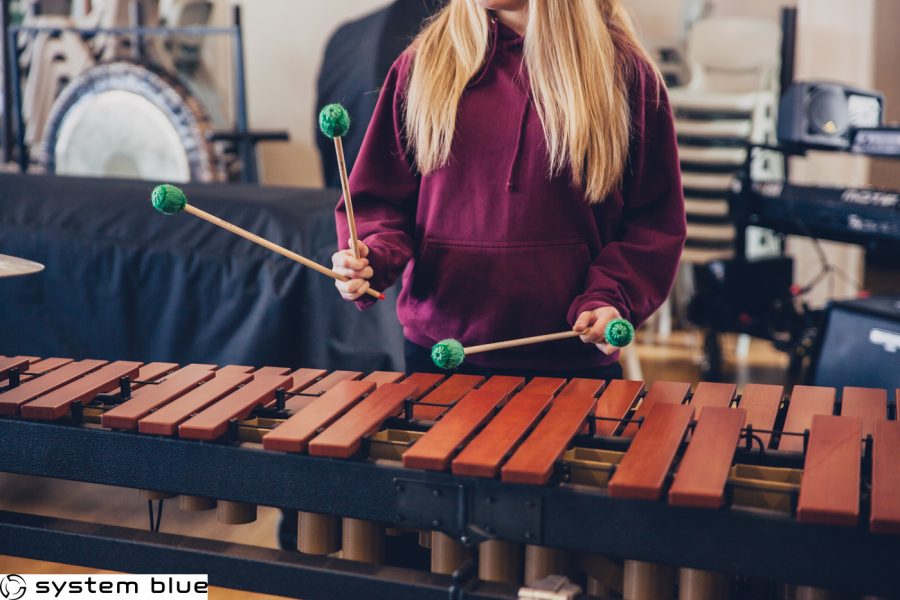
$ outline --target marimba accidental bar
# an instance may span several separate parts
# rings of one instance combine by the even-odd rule
[[[749,384],[738,397],[734,385],[702,383],[692,392],[686,383],[584,380],[391,373],[210,365],[1,357],[0,368],[0,426],[5,441],[0,452],[0,469],[156,490],[156,498],[179,493],[184,509],[218,507],[223,521],[251,521],[257,503],[301,510],[300,550],[376,563],[384,560],[385,535],[414,530],[431,549],[433,571],[448,574],[473,557],[481,580],[526,584],[560,571],[599,593],[623,584],[632,598],[674,594],[675,570],[664,565],[682,565],[678,578],[682,597],[715,597],[733,574],[882,594],[892,589],[890,557],[900,548],[900,422],[896,421],[896,391],[849,388],[795,387],[787,400],[781,387]],[[105,448],[105,465],[53,465],[16,445],[16,440],[41,435]],[[156,448],[170,464],[165,478],[154,465],[124,464],[125,457]],[[718,532],[714,544],[661,538],[702,529]],[[315,474],[316,486],[297,488],[276,470]],[[243,489],[238,472],[270,465],[254,489]],[[845,573],[827,563],[841,559]],[[624,557],[624,565],[601,555]],[[770,539],[752,540],[753,531]]]

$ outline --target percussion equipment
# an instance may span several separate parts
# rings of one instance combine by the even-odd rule
[[[127,62],[114,62],[87,69],[66,86],[54,104],[47,121],[41,152],[38,157],[49,172],[67,175],[96,176],[207,182],[221,179],[220,168],[210,137],[212,130],[211,122],[199,100],[171,75],[144,65]]]
[[[45,265],[35,262],[12,256],[0,254],[0,278],[32,274],[42,271]]]
[[[762,580],[867,594],[893,595],[898,589],[895,561],[900,554],[900,423],[895,419],[900,390],[796,386],[787,398],[779,385],[747,384],[738,395],[735,385],[715,383],[641,382],[382,372],[175,364],[0,356],[0,470],[152,490],[156,497],[182,495],[182,509],[210,508],[218,497],[220,519],[246,523],[258,504],[301,510],[299,553],[267,551],[161,533],[147,533],[0,512],[0,552],[120,570],[175,568],[209,572],[210,583],[300,597],[511,598],[549,575],[565,576],[593,594],[621,593],[627,598],[669,598],[702,598],[724,598],[737,577],[746,585]],[[392,566],[384,536],[417,536],[431,551],[432,574]]]
[[[54,101],[65,85],[83,71],[95,65],[96,61],[90,45],[77,34],[70,32],[62,32],[55,36],[48,33],[41,33],[32,38],[20,37],[18,41],[24,45],[21,60],[22,66],[28,73],[24,85],[22,103],[22,114],[26,125],[24,140],[32,147],[39,145],[45,130],[46,121]],[[72,25],[70,18],[54,15],[44,15],[28,21],[45,26],[66,27]]]
[[[211,13],[211,3],[205,0],[172,0],[160,8],[158,0],[94,0],[89,7],[73,7],[70,15],[37,14],[36,3],[30,3],[23,22],[25,29],[16,38],[23,78],[22,116],[25,122],[24,139],[43,168],[60,174],[151,178],[161,176],[178,181],[196,180],[209,181],[221,178],[225,156],[216,155],[208,139],[213,133],[212,121],[224,126],[218,92],[213,89],[208,71],[201,63],[202,31]],[[141,26],[185,29],[198,26],[198,36],[178,32],[164,39],[161,35],[124,34],[125,28]],[[175,157],[161,151],[167,142],[179,146]]]

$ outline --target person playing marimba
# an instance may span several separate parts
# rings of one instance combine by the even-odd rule
[[[475,355],[461,368],[465,372],[621,378],[616,351],[602,339],[606,324],[620,316],[639,326],[665,300],[673,281],[687,230],[672,113],[660,75],[641,46],[619,0],[451,0],[394,64],[386,79],[350,180],[355,209],[360,259],[349,248],[333,255],[334,270],[351,279],[336,284],[342,296],[364,308],[376,300],[364,295],[370,286],[383,290],[403,277],[397,312],[405,334],[408,371],[434,371],[428,349],[441,338],[453,337],[468,345],[571,329],[585,333],[576,339]],[[343,199],[337,206],[338,235],[343,247],[350,236]]]

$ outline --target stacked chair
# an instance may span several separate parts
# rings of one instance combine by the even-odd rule
[[[684,314],[693,291],[693,265],[733,257],[736,231],[729,213],[728,196],[736,174],[747,166],[748,144],[774,144],[776,140],[777,109],[779,96],[781,30],[777,23],[759,19],[732,17],[710,17],[695,22],[688,35],[686,49],[690,80],[686,85],[670,88],[670,98],[675,114],[688,226],[687,239],[680,273],[672,296],[661,312],[658,329],[662,338],[671,332],[672,304],[679,315]],[[783,178],[783,164],[780,155],[768,151],[753,152],[749,165],[754,180],[775,180]],[[749,228],[746,234],[746,256],[753,258],[779,253],[778,239],[768,230]],[[741,369],[749,352],[750,338],[743,334],[739,339],[736,353]]]
[[[775,143],[780,55],[780,28],[776,23],[758,19],[714,17],[697,21],[688,35],[687,56],[691,79],[686,86],[670,88],[670,97],[675,113],[688,222],[688,239],[684,257],[686,264],[731,257],[735,236],[734,227],[728,215],[727,197],[734,176],[742,167],[747,157],[747,143]],[[751,162],[753,179],[779,179],[783,171],[779,157],[760,152]],[[748,255],[764,254],[775,242],[762,231],[748,235]]]

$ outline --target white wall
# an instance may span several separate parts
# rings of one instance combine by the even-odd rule
[[[322,182],[318,155],[315,146],[315,84],[327,39],[340,24],[373,11],[387,4],[387,0],[237,0],[242,8],[244,24],[249,117],[250,127],[258,129],[287,129],[291,136],[291,143],[269,143],[260,145],[262,179],[266,184],[283,185],[320,186]],[[215,22],[226,23],[234,0],[217,0]]]
[[[721,16],[741,16],[762,18],[780,21],[780,13],[782,7],[791,6],[797,6],[798,0],[711,0],[713,10],[713,14]]]
[[[672,35],[683,35],[683,27],[685,12],[695,13],[705,9],[713,16],[735,16],[760,18],[780,22],[782,7],[795,7],[798,0],[622,0],[623,4],[630,12],[640,35],[646,40],[663,41],[672,41]]]

